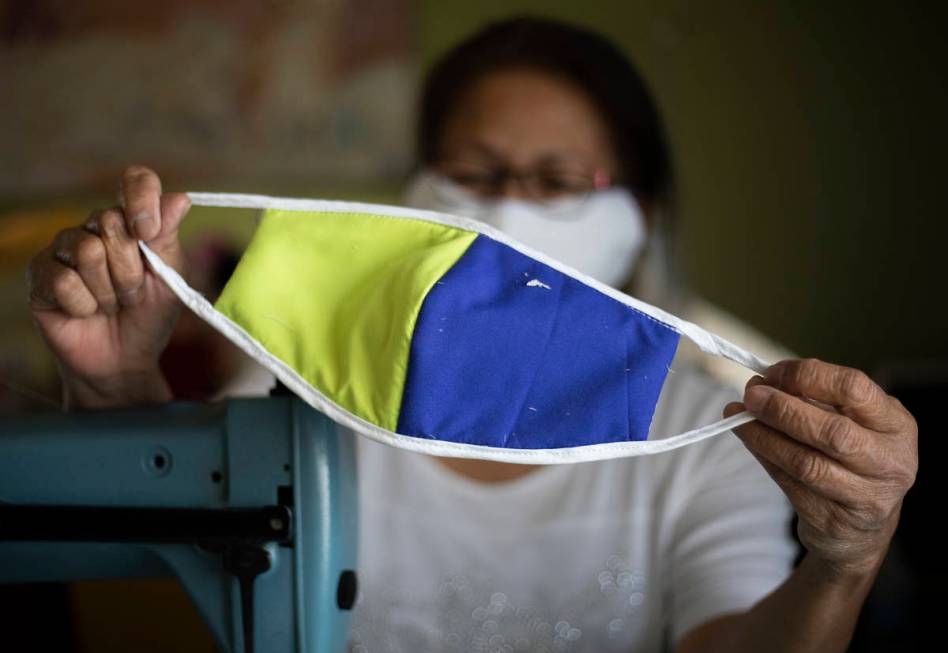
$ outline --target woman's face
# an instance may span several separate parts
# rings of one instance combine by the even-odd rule
[[[512,69],[487,74],[475,82],[461,97],[445,126],[441,138],[440,156],[434,169],[481,195],[539,200],[566,194],[587,192],[608,186],[618,172],[617,161],[609,143],[608,131],[594,105],[580,89],[552,75],[528,69]]]

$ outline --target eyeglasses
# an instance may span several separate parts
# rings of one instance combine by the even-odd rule
[[[469,192],[484,198],[496,198],[509,195],[512,184],[516,184],[519,197],[535,201],[548,201],[571,197],[583,197],[596,190],[600,190],[609,186],[610,182],[608,174],[604,170],[598,169],[591,173],[559,166],[542,166],[526,171],[516,171],[509,167],[501,166],[490,166],[469,162],[443,162],[438,168],[444,175]]]

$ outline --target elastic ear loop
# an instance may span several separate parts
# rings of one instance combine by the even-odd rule
[[[642,441],[617,442],[552,449],[507,449],[434,440],[392,433],[340,407],[300,377],[298,373],[265,349],[239,325],[221,313],[143,242],[139,241],[140,248],[153,270],[185,305],[271,372],[297,395],[332,419],[372,439],[394,447],[435,455],[529,464],[553,464],[592,461],[665,452],[705,439],[753,421],[755,417],[746,411],[679,435]],[[368,213],[428,221],[484,234],[579,280],[658,321],[691,340],[704,352],[729,359],[759,374],[763,374],[770,365],[754,354],[694,324],[626,295],[515,241],[490,226],[465,218],[427,211],[360,203],[271,197],[256,195],[188,192],[192,205],[212,207]]]

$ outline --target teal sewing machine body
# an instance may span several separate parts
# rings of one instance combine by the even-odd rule
[[[66,581],[97,578],[174,576],[180,581],[223,651],[238,653],[308,653],[345,650],[350,610],[355,599],[356,513],[356,475],[353,438],[321,414],[293,397],[273,397],[212,404],[176,403],[145,409],[33,416],[0,423],[0,583]]]

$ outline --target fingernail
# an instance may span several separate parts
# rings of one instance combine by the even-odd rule
[[[768,368],[765,372],[764,376],[767,381],[773,385],[780,386],[780,383],[785,366],[778,362]]]
[[[746,388],[747,388],[767,383],[764,377],[756,375],[747,381]]]
[[[750,412],[755,413],[760,411],[773,392],[773,388],[766,385],[755,385],[745,391],[744,401],[745,405]]]
[[[150,213],[143,211],[132,217],[132,225],[136,236],[140,239],[146,240],[152,236],[151,231],[152,217]]]
[[[739,402],[732,402],[725,406],[724,410],[722,412],[722,417],[727,418],[746,410],[745,406]]]

